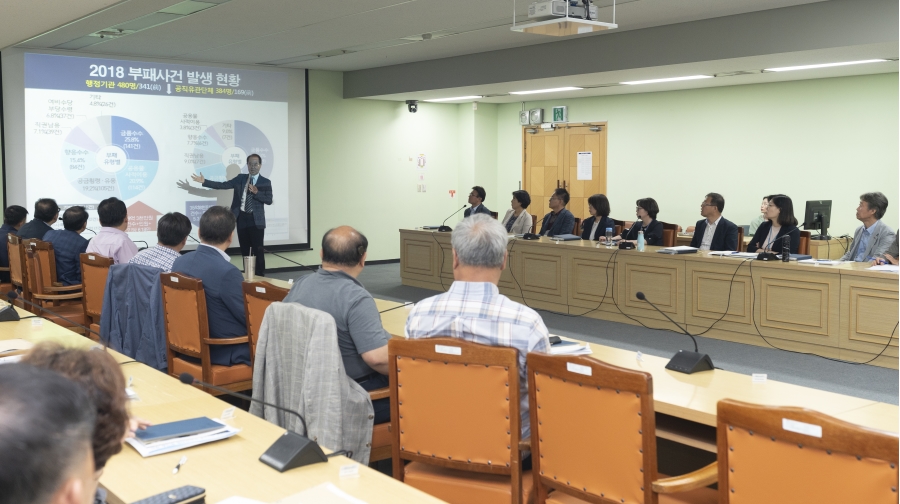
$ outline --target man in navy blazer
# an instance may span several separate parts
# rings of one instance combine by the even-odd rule
[[[735,224],[722,217],[722,212],[724,208],[724,197],[717,193],[709,193],[701,205],[701,215],[706,218],[696,223],[692,240],[690,246],[701,250],[722,251],[739,251],[738,236],[738,229]]]
[[[199,233],[201,243],[194,252],[188,253],[175,260],[172,267],[172,272],[180,273],[202,280],[205,292],[210,338],[228,338],[245,336],[247,332],[242,286],[243,277],[239,269],[231,264],[224,251],[231,245],[232,237],[236,222],[234,215],[227,208],[215,206],[208,209],[200,218]],[[248,343],[241,344],[209,346],[212,364],[227,366],[238,364],[250,364],[250,352]]]
[[[567,234],[572,234],[574,230],[575,219],[573,214],[565,208],[569,201],[570,197],[567,189],[557,188],[554,192],[549,201],[550,212],[545,215],[543,219],[541,229],[539,234],[545,236],[553,236]]]
[[[491,215],[491,211],[483,205],[483,202],[486,198],[486,192],[482,186],[474,186],[468,197],[468,203],[472,206],[464,211],[464,217],[468,217],[475,214],[482,213],[489,215]]]
[[[238,238],[242,256],[251,256],[251,246],[256,257],[255,268],[255,276],[265,276],[265,260],[263,246],[266,223],[264,205],[271,205],[273,201],[271,181],[259,174],[262,164],[262,158],[257,154],[252,154],[247,157],[247,165],[249,174],[240,174],[226,182],[218,182],[206,180],[202,173],[198,176],[191,174],[192,179],[206,187],[214,189],[234,189],[231,209],[237,221]]]

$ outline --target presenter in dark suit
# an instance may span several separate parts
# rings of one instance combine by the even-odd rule
[[[483,213],[491,216],[491,211],[483,205],[483,202],[486,198],[486,193],[483,187],[479,186],[474,186],[468,197],[468,203],[472,206],[464,211],[464,218],[474,214]]]
[[[249,256],[252,248],[255,259],[255,276],[265,276],[265,258],[263,248],[266,223],[264,205],[271,205],[273,201],[271,181],[259,174],[262,164],[262,158],[257,154],[252,154],[247,157],[247,165],[249,174],[240,174],[227,182],[218,182],[206,180],[202,173],[198,176],[191,175],[192,179],[206,187],[214,189],[234,189],[231,210],[236,218],[238,238],[242,256]]]
[[[610,209],[610,205],[606,196],[602,194],[596,194],[588,198],[589,212],[593,216],[583,221],[581,236],[583,240],[596,240],[605,239],[606,229],[609,228],[615,229],[615,224],[613,220],[609,218]]]
[[[637,219],[630,228],[623,230],[622,235],[613,239],[617,241],[621,240],[635,242],[641,230],[644,234],[645,245],[654,246],[661,246],[663,242],[663,228],[662,223],[656,220],[659,210],[657,202],[652,198],[643,198],[636,201],[636,215]]]
[[[245,336],[247,331],[242,288],[243,276],[238,268],[231,264],[224,251],[231,245],[232,237],[235,227],[235,219],[232,213],[224,207],[215,206],[208,209],[200,219],[199,234],[201,243],[195,251],[181,256],[173,263],[172,272],[184,274],[202,280],[205,292],[210,338],[229,338]],[[212,364],[230,366],[237,364],[250,364],[250,353],[248,343],[230,345],[210,345],[210,353]]]
[[[782,252],[784,235],[790,236],[790,254],[797,254],[799,249],[800,231],[797,226],[797,221],[794,217],[792,199],[785,195],[772,195],[767,198],[769,202],[765,216],[767,220],[760,225],[747,246],[747,252],[765,251],[778,254]]]
[[[717,193],[709,193],[701,205],[701,216],[706,217],[696,223],[693,237],[690,246],[701,250],[720,251],[739,251],[738,236],[738,229],[735,224],[722,217],[722,212],[724,208],[724,197]]]
[[[575,220],[574,215],[565,207],[571,199],[567,189],[557,188],[549,200],[549,205],[551,212],[546,214],[542,221],[541,230],[539,234],[543,236],[553,236],[573,233]]]

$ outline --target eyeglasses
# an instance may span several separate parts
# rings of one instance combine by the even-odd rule
[[[248,163],[248,167],[259,167],[261,164],[257,162],[252,162],[254,163]]]
[[[714,206],[716,206],[715,205],[711,203],[707,203],[703,202],[705,203],[701,203],[701,207]]]

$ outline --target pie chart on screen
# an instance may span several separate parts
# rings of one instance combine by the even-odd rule
[[[237,120],[229,120],[216,123],[208,127],[198,136],[194,150],[194,170],[196,174],[202,173],[205,178],[215,181],[226,181],[228,166],[235,165],[240,167],[242,173],[247,173],[246,159],[249,154],[258,154],[262,159],[261,175],[268,177],[272,170],[274,160],[271,144],[261,130],[248,122]]]
[[[83,195],[97,201],[113,196],[125,200],[136,197],[148,187],[157,174],[159,163],[157,145],[147,130],[132,120],[117,116],[101,116],[84,121],[73,129],[65,139],[62,149],[61,168],[70,184]]]

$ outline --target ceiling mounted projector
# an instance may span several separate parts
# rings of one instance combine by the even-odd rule
[[[609,23],[597,21],[598,9],[590,0],[539,0],[532,3],[528,9],[528,16],[529,22],[525,24],[516,24],[514,17],[512,31],[559,37],[589,33],[617,28],[615,21],[615,3],[613,3],[613,22]]]

